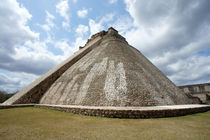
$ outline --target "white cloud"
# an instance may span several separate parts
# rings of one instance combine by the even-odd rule
[[[55,42],[55,47],[61,49],[63,53],[60,57],[60,61],[62,61],[69,57],[70,56],[75,52],[78,50],[79,46],[75,46],[75,44],[76,40],[73,44],[69,44],[67,40],[65,39],[61,40]]]
[[[48,51],[48,47],[46,42],[42,42],[38,40],[36,41],[27,41],[22,45],[17,45],[15,48],[15,54],[11,56],[11,57],[13,61],[10,62],[10,65],[3,64],[2,66],[5,69],[12,71],[16,71],[23,72],[31,73],[39,75],[44,73],[57,64],[59,60],[59,56],[55,56],[52,52]]]
[[[33,74],[30,74],[22,72],[13,72],[5,71],[3,70],[4,73],[0,73],[0,89],[4,91],[6,91],[10,93],[12,93],[18,91],[27,85],[32,82],[39,77]],[[0,71],[2,71],[1,68]]]
[[[0,59],[4,56],[9,53],[14,53],[14,51],[13,46],[18,43],[20,43],[23,41],[29,40],[33,40],[39,37],[39,34],[35,32],[32,31],[27,24],[28,20],[30,20],[32,16],[24,7],[19,5],[16,1],[2,0],[0,4],[0,19],[1,23],[0,30]]]
[[[99,23],[102,24],[107,23],[112,21],[115,15],[113,14],[115,13],[110,13],[105,15],[100,19]]]
[[[128,30],[126,27],[121,28],[125,36],[130,44],[137,48],[141,51],[156,65],[169,77],[178,85],[188,83],[204,82],[209,81],[205,76],[209,78],[209,72],[205,71],[209,69],[209,56],[205,56],[199,55],[198,51],[203,51],[208,48],[210,42],[208,38],[210,38],[210,29],[208,24],[210,21],[210,10],[208,6],[210,2],[206,0],[202,1],[197,0],[191,1],[186,1],[160,0],[162,1],[150,0],[146,1],[142,0],[124,0],[128,11],[134,20],[133,27]],[[206,64],[206,67],[201,67],[201,63]]]
[[[80,37],[77,37],[74,42],[70,44],[67,39],[63,39],[55,41],[51,40],[50,39],[42,42],[43,41],[27,41],[22,45],[17,45],[15,48],[15,52],[10,58],[12,59],[8,62],[4,63],[0,63],[0,74],[2,74],[2,69],[11,74],[9,76],[7,73],[7,79],[11,79],[11,80],[5,83],[5,80],[0,79],[0,89],[12,92],[19,90],[34,80],[39,76],[45,73],[52,68],[70,56],[76,51],[78,50],[79,46],[84,46],[86,39],[84,39]],[[48,50],[49,48],[49,43],[51,44],[50,46],[54,48],[58,49],[63,53],[59,54],[54,54]],[[34,76],[25,80],[23,76],[19,76],[18,80],[13,80],[18,74],[23,75]],[[5,73],[4,71],[3,74]]]
[[[105,28],[103,24],[107,23],[113,20],[114,14],[106,14],[106,15],[102,17],[99,21],[99,22],[94,21],[96,20],[90,19],[89,22],[89,26],[91,35],[92,35],[102,30],[104,30],[104,28]]]
[[[26,61],[21,62],[14,58],[15,55],[17,55],[17,51],[16,49],[19,44],[23,44],[26,42],[35,42],[33,41],[39,40],[39,34],[32,31],[27,24],[28,21],[32,16],[24,7],[19,5],[20,4],[15,1],[9,1],[5,0],[5,1],[0,3],[0,19],[1,23],[0,30],[1,30],[0,35],[0,68],[2,69],[14,71],[20,71],[20,69],[26,68],[26,71],[29,70],[25,67],[28,67],[26,62],[25,64],[24,62],[29,60],[29,64],[34,62],[32,61],[30,62],[31,59],[29,57]],[[24,54],[22,55],[26,55],[28,54]]]
[[[3,90],[10,91],[8,92],[19,90],[28,84],[40,75],[43,74],[60,62],[73,54],[77,50],[79,46],[75,45],[81,45],[86,42],[80,37],[76,39],[73,43],[69,44],[67,39],[63,39],[57,40],[51,39],[51,36],[49,36],[45,39],[43,41],[39,39],[39,34],[31,30],[27,24],[28,20],[30,20],[32,16],[28,11],[28,10],[15,1],[10,1],[6,0],[0,3],[0,19],[1,23],[0,30],[1,30],[0,35],[0,89]],[[46,12],[46,28],[45,28],[47,32],[55,26],[53,22],[54,16],[47,11]],[[57,49],[62,53],[56,54],[48,50],[51,49]]]
[[[159,1],[153,0],[146,1],[140,0],[141,1],[131,0],[125,0],[125,1],[127,8],[128,11],[135,20],[135,23],[140,26],[142,26],[142,25],[147,27],[150,26],[157,26],[166,20],[167,20],[168,16],[170,19],[171,14],[177,9],[175,7],[177,2],[173,0],[163,0]],[[155,22],[158,21],[157,23]]]
[[[79,46],[84,46],[87,40],[88,39],[81,38],[83,37],[80,37],[76,38],[75,42],[71,45],[78,49]]]
[[[112,4],[117,2],[119,0],[109,0],[109,3]]]
[[[62,26],[65,28],[68,28],[69,26],[70,19],[69,18],[68,11],[69,9],[68,0],[61,0],[56,6],[56,12],[60,14],[60,16],[61,16],[66,20],[62,22]]]
[[[77,3],[78,0],[71,0],[75,3]]]
[[[79,24],[75,31],[79,36],[83,36],[87,33],[89,29],[88,26],[87,26],[80,24]]]
[[[85,18],[86,17],[88,13],[88,9],[81,9],[83,10],[78,10],[77,13],[78,17],[83,18]]]
[[[172,74],[168,77],[174,81],[177,81],[178,85],[193,84],[200,83],[204,83],[209,82],[210,74],[210,61],[207,61],[210,60],[210,56],[205,56],[207,57],[201,56],[200,56],[194,55],[196,56],[189,57],[184,60],[186,61],[178,61],[175,63],[168,65],[168,69],[175,73],[173,74]],[[207,58],[208,60],[206,60]]]
[[[124,15],[120,16],[115,20],[116,21],[112,24],[110,25],[117,30],[118,30],[119,33],[123,35],[125,35],[125,33],[129,31],[129,30],[133,28],[133,21],[129,16]]]
[[[50,31],[51,29],[52,28],[56,25],[53,23],[53,19],[54,21],[55,17],[47,11],[45,11],[46,13],[46,19],[45,20],[46,24],[40,25],[45,31]]]
[[[91,35],[92,35],[104,29],[104,26],[99,23],[96,23],[94,20],[90,19],[89,22],[90,31]]]

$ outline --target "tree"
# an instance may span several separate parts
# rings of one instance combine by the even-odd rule
[[[9,93],[2,91],[0,91],[0,103],[2,103],[8,99],[16,93]]]

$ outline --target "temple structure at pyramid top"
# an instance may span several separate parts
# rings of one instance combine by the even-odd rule
[[[43,104],[66,105],[99,106],[119,106],[123,107],[128,106],[136,106],[134,107],[146,106],[173,105],[198,103],[191,96],[183,92],[174,84],[138,50],[128,44],[125,38],[118,34],[118,31],[111,27],[106,31],[100,32],[94,35],[89,39],[84,47],[80,47],[80,50],[63,62],[39,78],[5,102],[4,103],[5,105],[18,104],[26,104],[30,103]]]

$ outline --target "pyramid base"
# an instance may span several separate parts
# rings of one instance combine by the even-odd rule
[[[112,118],[129,118],[133,119],[144,118],[155,118],[172,117],[188,115],[196,113],[200,113],[205,112],[210,110],[210,105],[190,104],[192,105],[173,105],[161,106],[141,107],[116,107],[88,106],[83,106],[63,105],[59,105],[39,104],[19,104],[15,105],[0,105],[0,109],[4,109],[18,107],[34,107],[51,109],[56,110],[78,114],[92,116],[98,116]]]

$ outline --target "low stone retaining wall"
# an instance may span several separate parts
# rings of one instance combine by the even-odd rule
[[[141,118],[154,118],[171,117],[182,116],[197,113],[205,112],[210,110],[210,106],[208,105],[177,105],[163,106],[143,107],[107,107],[81,106],[61,105],[55,105],[35,104],[18,104],[16,105],[0,105],[0,109],[5,109],[19,107],[33,107],[44,108],[62,111],[77,114],[93,116],[97,116],[113,118],[130,118],[134,119]]]
[[[49,109],[58,110],[71,113],[84,115],[93,116],[97,116],[113,118],[130,118],[134,119],[139,118],[156,118],[169,117],[182,116],[197,113],[205,112],[209,110],[210,110],[210,106],[206,105],[187,105],[174,107],[174,106],[169,107],[171,106],[147,107],[86,107],[78,106],[80,107],[75,106],[71,106],[51,105],[44,105],[38,104],[34,106],[36,107],[45,108]]]

